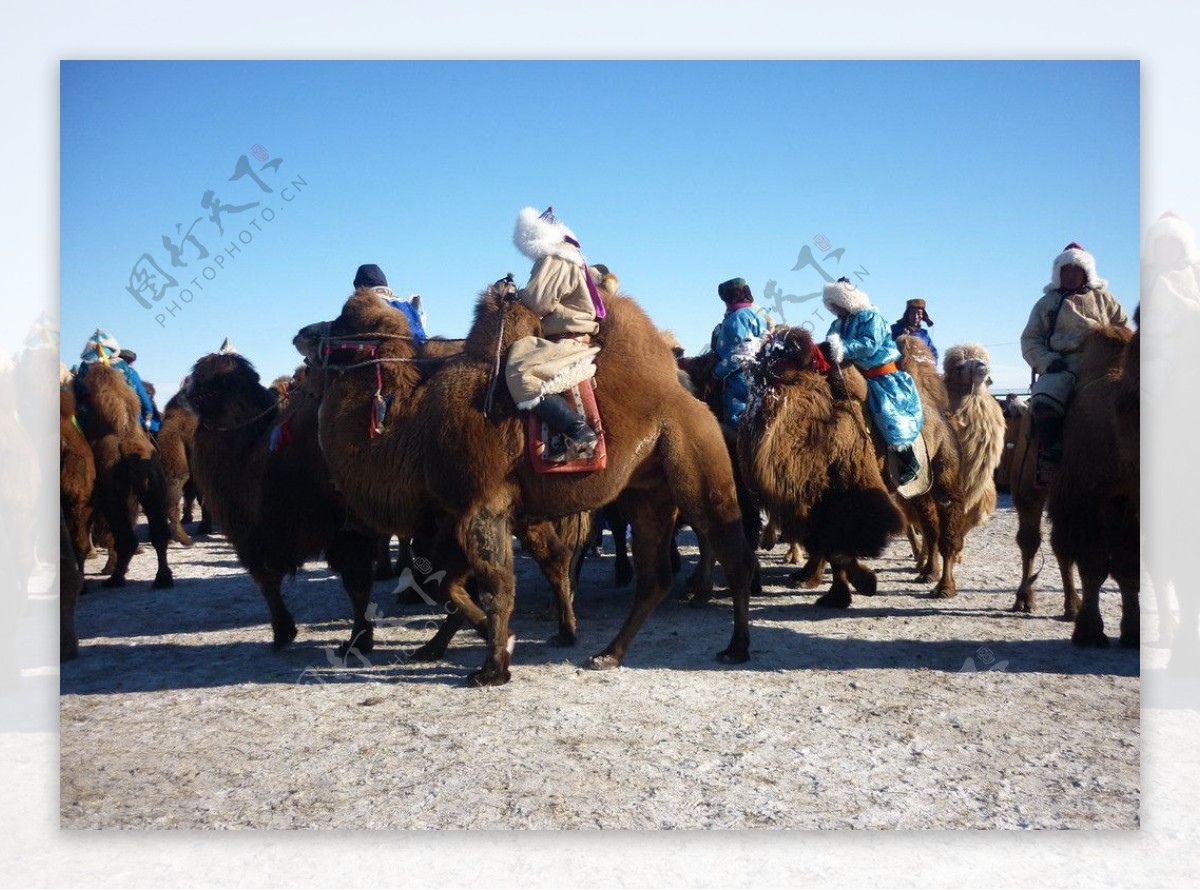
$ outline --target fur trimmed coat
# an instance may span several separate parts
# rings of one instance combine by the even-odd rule
[[[908,373],[897,370],[877,377],[867,377],[868,406],[876,426],[889,448],[911,447],[923,427],[924,414],[916,384]],[[866,372],[885,364],[898,361],[901,356],[887,324],[877,309],[869,307],[833,321],[827,336],[838,360],[850,359],[860,371]]]
[[[770,328],[770,322],[763,311],[751,304],[727,312],[721,323],[714,332],[712,345],[719,358],[712,374],[723,381],[723,411],[725,422],[732,427],[736,427],[746,409],[749,396],[749,390],[746,372],[732,359],[734,351],[742,344],[751,338],[764,336]]]
[[[1074,387],[1079,365],[1081,346],[1089,333],[1110,324],[1128,327],[1129,320],[1122,307],[1108,291],[1098,288],[1070,294],[1050,289],[1034,306],[1021,337],[1022,355],[1038,376],[1031,390],[1031,404],[1047,404],[1062,414]],[[1066,364],[1066,370],[1047,374],[1047,368],[1058,358]]]
[[[597,333],[599,329],[595,307],[588,289],[581,258],[575,262],[553,255],[540,257],[534,264],[529,281],[518,293],[519,299],[540,318],[545,337],[524,337],[511,345],[506,365],[506,382],[519,410],[535,408],[546,395],[559,393],[595,374],[594,356],[600,351],[580,338]]]

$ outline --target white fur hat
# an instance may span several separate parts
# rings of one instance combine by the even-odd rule
[[[1163,261],[1157,255],[1157,245],[1160,238],[1173,239],[1183,247],[1183,262],[1190,265],[1200,263],[1200,254],[1197,250],[1193,229],[1188,223],[1170,211],[1166,211],[1158,220],[1147,229],[1143,242],[1143,261],[1151,265],[1158,265]]]
[[[546,256],[554,256],[564,259],[577,261],[583,259],[578,241],[572,231],[554,217],[553,206],[541,213],[532,207],[526,207],[520,211],[513,235],[514,244],[521,253],[530,259],[536,261]]]
[[[1044,289],[1044,293],[1049,293],[1058,289],[1061,285],[1061,269],[1067,265],[1074,265],[1083,269],[1087,277],[1086,281],[1087,287],[1094,290],[1107,288],[1108,282],[1096,275],[1095,258],[1076,242],[1071,242],[1054,261],[1051,282]]]
[[[825,283],[823,290],[823,303],[830,311],[836,305],[854,314],[870,307],[870,299],[866,292],[858,288],[846,277],[842,277],[835,282]]]

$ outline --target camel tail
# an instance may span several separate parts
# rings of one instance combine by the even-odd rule
[[[809,530],[803,545],[812,553],[852,555],[858,557],[877,557],[884,551],[890,538],[900,533],[903,527],[900,515],[887,492],[872,489],[829,494],[818,503],[810,515]]]

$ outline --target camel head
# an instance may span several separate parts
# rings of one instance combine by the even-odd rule
[[[990,355],[983,346],[973,343],[952,346],[943,356],[943,370],[947,388],[953,393],[975,393],[984,390],[989,383],[990,367]]]
[[[799,382],[802,374],[809,373],[819,374],[831,369],[828,357],[814,341],[810,330],[800,327],[779,328],[760,348],[757,360],[757,371],[766,383],[786,385]]]
[[[361,288],[348,298],[340,314],[333,321],[311,324],[301,329],[293,339],[293,344],[311,367],[321,367],[333,370],[361,363],[382,356],[393,358],[411,358],[416,350],[411,331],[404,315],[388,304],[370,289]]]
[[[195,364],[190,374],[190,381],[182,392],[188,404],[200,419],[211,422],[220,417],[232,393],[240,389],[251,388],[260,389],[259,375],[250,361],[240,354],[232,353],[213,353],[202,357]]]

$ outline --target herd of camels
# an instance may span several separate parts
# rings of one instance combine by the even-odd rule
[[[395,572],[387,557],[391,535],[446,573],[438,589],[449,600],[445,622],[415,658],[438,659],[464,623],[486,640],[486,659],[468,680],[477,687],[508,682],[516,640],[510,625],[516,593],[513,538],[538,562],[555,595],[559,645],[575,643],[574,588],[597,510],[617,508],[631,529],[634,587],[630,613],[610,643],[586,662],[592,669],[618,667],[644,621],[666,597],[673,583],[672,549],[677,522],[695,529],[701,552],[692,602],[708,600],[713,561],[720,563],[733,600],[733,629],[717,659],[736,664],[749,658],[750,598],[761,590],[757,557],[763,513],[773,534],[802,547],[807,561],[793,581],[811,588],[830,583],[816,605],[840,609],[877,588],[870,563],[895,535],[909,534],[920,583],[933,583],[933,597],[952,598],[965,535],[996,509],[996,469],[1004,457],[1017,513],[1022,564],[1013,610],[1031,612],[1043,511],[1051,521],[1050,544],[1062,570],[1065,618],[1073,620],[1076,645],[1107,645],[1099,605],[1100,586],[1112,576],[1122,595],[1121,646],[1139,643],[1139,333],[1106,327],[1092,333],[1064,432],[1064,460],[1048,486],[1037,486],[1030,416],[1008,418],[988,389],[988,355],[973,344],[949,349],[941,374],[923,342],[901,336],[902,368],[914,376],[922,398],[928,481],[922,494],[898,492],[866,409],[866,383],[851,364],[822,371],[809,331],[778,327],[749,364],[753,397],[736,434],[719,424],[720,393],[714,390],[710,354],[677,361],[669,342],[632,297],[606,290],[594,384],[608,456],[605,468],[584,473],[536,473],[527,453],[526,425],[504,386],[490,387],[498,351],[541,328],[538,318],[497,283],[481,292],[466,340],[414,339],[404,316],[365,289],[350,295],[336,319],[304,327],[293,340],[305,361],[294,377],[265,387],[250,360],[228,349],[199,358],[184,389],[166,405],[156,442],[138,425],[138,401],[118,371],[98,366],[85,377],[90,408],[82,427],[76,422],[73,386],[61,387],[62,658],[78,653],[73,617],[92,543],[109,548],[104,586],[121,586],[138,545],[133,522],[143,511],[158,564],[154,587],[172,586],[168,541],[192,544],[184,527],[197,495],[267,600],[274,647],[288,646],[298,631],[282,595],[282,582],[309,561],[323,557],[340,577],[351,603],[353,627],[342,651],[369,652],[374,643],[370,604],[373,580]]]

